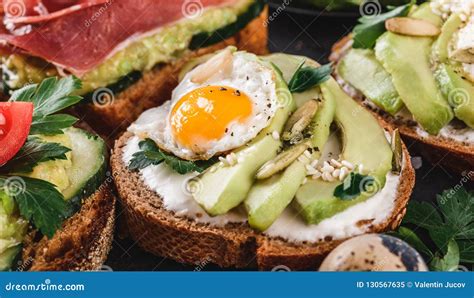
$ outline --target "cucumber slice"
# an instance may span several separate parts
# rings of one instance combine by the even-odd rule
[[[105,143],[101,138],[81,129],[75,128],[68,128],[65,132],[69,137],[71,141],[72,162],[72,166],[66,169],[70,183],[69,187],[62,192],[66,200],[70,201],[74,207],[80,207],[81,200],[89,196],[95,192],[105,179],[107,166],[106,157],[107,152]]]

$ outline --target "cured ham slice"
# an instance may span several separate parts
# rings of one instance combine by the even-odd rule
[[[111,0],[107,1],[97,0],[24,0],[26,12],[23,16],[11,17],[6,11],[7,1],[22,1],[20,0],[2,0],[7,23],[16,19],[16,22],[29,27],[22,35],[14,35],[3,27],[0,31],[0,41],[14,47],[15,51],[21,51],[33,56],[39,57],[80,77],[100,64],[117,48],[128,40],[158,29],[165,25],[184,18],[196,17],[202,10],[211,6],[229,5],[234,3],[238,0]],[[31,8],[32,4],[45,6],[46,12],[35,14],[35,10]]]
[[[48,20],[64,16],[89,7],[102,4],[108,2],[112,3],[114,1],[106,0],[3,0],[3,10],[8,22],[13,23],[18,23],[29,24],[47,21]]]

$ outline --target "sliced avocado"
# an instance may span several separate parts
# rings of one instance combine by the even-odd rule
[[[391,168],[392,152],[383,129],[373,115],[361,107],[340,88],[333,78],[320,85],[325,99],[332,98],[336,103],[335,120],[341,130],[343,147],[341,158],[349,161],[355,165],[363,165],[366,172],[374,178],[380,188],[384,186],[386,177]],[[322,180],[310,180],[300,188],[296,194],[295,206],[308,224],[315,224],[338,213],[355,204],[366,200],[371,194],[363,194],[352,200],[344,200],[334,197],[334,189],[343,182],[326,182]]]
[[[377,59],[381,62],[384,67],[392,76],[394,86],[400,95],[405,105],[417,121],[425,130],[431,134],[437,134],[441,128],[451,121],[454,115],[452,109],[444,98],[438,87],[433,73],[431,69],[430,56],[433,39],[429,37],[415,37],[398,35],[390,32],[387,32],[378,39],[375,49]],[[433,13],[429,5],[422,5],[411,17],[429,21],[441,27],[442,19]]]
[[[355,49],[351,49],[338,64],[337,69],[338,74],[348,83],[361,92],[369,99],[379,107],[390,114],[394,115],[403,107],[403,103],[393,84],[391,75],[387,72],[376,58],[373,50]]]
[[[10,206],[5,209],[5,202],[10,202],[12,201],[4,192],[0,191],[0,271],[9,270],[11,267],[13,261],[20,250],[22,242],[27,230],[28,222],[20,218],[16,213],[11,210]]]
[[[276,131],[281,134],[284,126],[289,115],[295,108],[294,101],[287,87],[285,82],[278,72],[274,70],[275,76],[278,99],[282,105],[277,111],[270,125],[259,133],[255,139],[245,146],[237,149],[234,153],[243,160],[232,166],[224,166],[223,163],[219,163],[211,168],[200,176],[200,183],[201,187],[200,191],[194,194],[195,200],[212,216],[224,214],[244,201],[254,181],[257,170],[266,162],[276,156],[277,153],[282,144],[272,136],[272,132]]]
[[[452,66],[443,63],[438,66],[435,76],[443,94],[448,100],[449,104],[453,107],[456,117],[461,120],[467,125],[472,128],[474,128],[474,86],[453,70]]]
[[[297,160],[282,172],[264,180],[259,181],[253,185],[245,201],[245,206],[249,215],[248,220],[251,227],[263,231],[267,229],[280,215],[293,199],[296,193],[306,176],[305,162]],[[311,139],[313,148],[322,148],[328,139],[330,126],[333,120],[335,109],[335,104],[331,97],[321,101],[317,112],[310,126],[313,131]],[[271,62],[279,67],[284,77],[290,77],[302,59],[295,56],[280,54],[276,54],[263,58]],[[320,91],[319,87],[314,87],[300,95],[299,105],[303,104],[303,95],[305,100],[309,100],[320,97]],[[320,154],[319,149],[313,152],[313,158],[318,158]],[[316,62],[308,61],[310,65]]]
[[[449,56],[449,45],[455,33],[459,28],[462,23],[461,18],[456,14],[452,14],[443,25],[441,29],[441,33],[436,41],[433,46],[433,52],[435,60],[444,63],[448,62]]]

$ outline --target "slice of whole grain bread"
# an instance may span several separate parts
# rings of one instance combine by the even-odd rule
[[[23,271],[27,270],[34,271],[71,271],[100,270],[110,250],[113,238],[115,218],[115,196],[112,192],[111,177],[104,182],[94,194],[84,200],[81,210],[64,222],[62,228],[56,232],[54,236],[50,239],[42,235],[31,228],[25,239],[21,259],[17,269]]]
[[[416,127],[416,123],[411,123],[399,120],[380,110],[368,105],[363,105],[375,115],[391,125],[393,127],[399,128],[401,134],[410,151],[423,156],[429,160],[433,165],[441,165],[449,169],[454,172],[463,176],[467,179],[474,181],[474,145],[458,142],[454,140],[438,136],[423,136],[417,133]],[[336,63],[343,57],[351,47],[352,43],[352,39],[351,35],[347,35],[333,46],[330,60]],[[365,98],[361,95],[352,96],[361,103]],[[336,73],[334,75],[340,83],[345,81]]]
[[[251,268],[257,268],[261,270],[271,270],[280,266],[285,266],[292,270],[315,270],[330,251],[344,240],[325,239],[315,244],[306,243],[296,244],[279,239],[268,237],[251,229],[247,224],[229,224],[224,227],[216,227],[206,224],[197,223],[192,220],[175,216],[174,213],[163,208],[161,197],[147,187],[141,179],[138,172],[130,172],[122,160],[123,148],[132,134],[127,132],[116,141],[114,151],[111,157],[111,166],[120,201],[123,207],[126,224],[133,239],[145,250],[157,255],[173,259],[179,262],[191,264],[214,263],[222,267]],[[391,229],[395,229],[400,223],[406,211],[406,207],[414,185],[415,176],[407,149],[403,146],[405,165],[402,172],[402,177],[395,206],[391,215],[382,223],[369,227],[370,232],[381,232]]]
[[[266,23],[268,12],[267,6],[262,12],[259,17],[250,22],[246,27],[233,36],[222,41],[214,45],[192,51],[187,51],[183,57],[170,63],[157,65],[151,70],[143,73],[143,76],[136,82],[123,91],[114,95],[112,99],[99,103],[99,102],[77,106],[76,109],[81,118],[93,126],[95,130],[108,140],[112,140],[122,132],[144,111],[152,107],[158,106],[171,97],[171,92],[178,83],[178,76],[182,67],[192,59],[211,53],[229,46],[236,46],[238,49],[261,55],[268,53],[267,46],[268,34]]]

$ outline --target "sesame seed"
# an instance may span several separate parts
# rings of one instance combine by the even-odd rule
[[[312,174],[312,179],[315,180],[321,177],[322,173],[321,175],[321,172],[317,171],[313,176]]]
[[[336,169],[332,172],[332,176],[335,178],[338,178],[340,174],[340,169]]]
[[[316,168],[317,165],[319,161],[316,159],[317,160],[313,160],[311,163],[311,166],[315,168]]]
[[[280,141],[280,135],[278,131],[273,131],[272,134],[273,139],[278,141],[279,139]]]
[[[333,166],[338,168],[342,166],[342,164],[336,160],[335,159],[331,159],[330,164]]]
[[[313,158],[312,157],[311,153],[307,150],[305,150],[304,153],[305,157],[307,157],[309,159]]]
[[[342,160],[341,164],[347,168],[351,170],[355,169],[354,168],[354,165],[348,161],[346,160]]]

